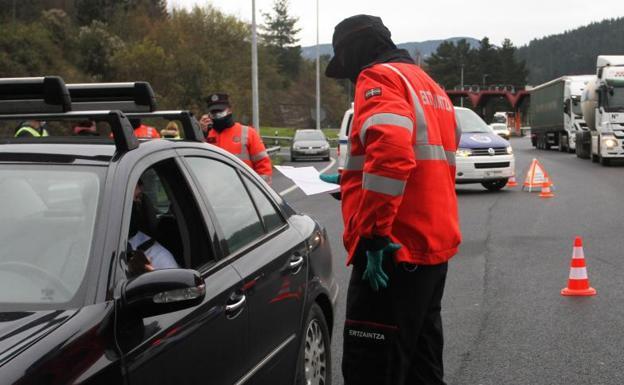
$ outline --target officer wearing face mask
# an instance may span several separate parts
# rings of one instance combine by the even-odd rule
[[[241,160],[256,171],[267,183],[270,183],[272,174],[272,164],[261,138],[258,133],[253,127],[244,125],[234,121],[228,94],[218,93],[210,95],[207,100],[208,113],[213,123],[213,127],[208,133],[207,138],[207,142],[222,148],[227,151],[235,155]]]

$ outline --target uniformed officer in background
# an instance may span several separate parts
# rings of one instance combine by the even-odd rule
[[[270,158],[259,134],[253,127],[240,124],[234,120],[231,106],[228,95],[223,93],[215,93],[210,95],[207,99],[208,114],[212,120],[213,126],[208,133],[207,142],[222,148],[236,156],[245,163],[257,172],[267,183],[271,183],[272,170],[272,166]]]

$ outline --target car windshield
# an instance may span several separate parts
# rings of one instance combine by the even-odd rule
[[[325,137],[322,131],[298,131],[295,135],[295,140],[300,141],[320,141],[325,140]]]
[[[457,123],[462,133],[492,133],[492,130],[476,113],[471,110],[465,109],[455,109]]]
[[[624,112],[624,87],[614,87],[610,89],[614,93],[608,92],[606,109],[610,112]]]
[[[494,115],[493,118],[492,122],[495,123],[506,123],[506,117],[501,115]]]
[[[45,166],[30,165],[18,166],[5,164],[0,166],[0,307],[11,304],[55,304],[69,302],[78,292],[84,277],[90,253],[103,171],[100,167],[64,166]]]

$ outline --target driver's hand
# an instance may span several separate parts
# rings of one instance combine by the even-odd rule
[[[131,274],[136,276],[144,273],[149,272],[154,270],[150,260],[142,250],[136,250],[131,253],[130,258],[128,262],[128,267]]]

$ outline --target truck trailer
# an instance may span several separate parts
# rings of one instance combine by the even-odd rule
[[[583,114],[591,133],[591,159],[595,162],[599,162],[603,165],[609,165],[611,160],[624,159],[624,56],[611,56],[603,55],[597,57],[597,74],[593,81],[589,83],[582,97],[581,105]]]
[[[529,114],[531,125],[531,138],[533,146],[539,149],[549,149],[557,145],[560,151],[575,152],[576,146],[576,133],[588,130],[587,125],[582,116],[581,103],[581,96],[588,84],[593,81],[595,75],[581,75],[577,76],[564,76],[540,85],[530,90],[530,99]]]

